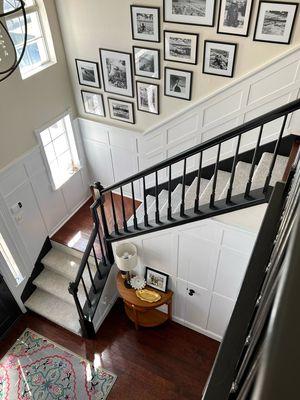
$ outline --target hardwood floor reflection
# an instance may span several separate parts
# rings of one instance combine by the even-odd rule
[[[170,321],[160,327],[152,329],[141,328],[138,332],[124,314],[122,302],[118,301],[102,325],[95,340],[85,340],[32,313],[28,314],[21,318],[13,328],[7,338],[2,341],[0,348],[0,358],[4,355],[23,331],[27,327],[63,346],[81,356],[87,358],[96,364],[117,374],[118,378],[109,396],[109,400],[160,400],[199,399],[211,369],[218,347],[218,342]]]

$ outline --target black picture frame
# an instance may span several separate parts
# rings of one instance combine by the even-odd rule
[[[106,116],[106,112],[104,103],[104,99],[102,93],[93,92],[86,90],[81,90],[81,95],[83,104],[84,112],[87,114],[99,117],[105,118]],[[100,97],[102,101],[103,115],[101,115],[87,111],[84,98],[84,93],[88,93],[99,96]]]
[[[166,293],[168,290],[169,275],[162,272],[154,269],[150,267],[146,266],[145,275],[146,284],[151,287],[159,291]],[[165,278],[165,284],[163,289],[161,289],[158,287],[154,285],[149,284],[148,281],[147,276],[148,278],[148,272],[150,272],[151,271],[155,273],[155,274],[160,275]]]
[[[138,41],[151,42],[156,43],[160,43],[161,41],[161,36],[160,11],[160,7],[154,7],[142,5],[134,4],[130,6],[131,20],[131,25],[132,39]],[[155,10],[157,13],[157,18],[158,22],[157,27],[157,33],[158,39],[156,40],[152,40],[141,38],[137,38],[134,33],[134,17],[133,12],[134,8],[138,8],[149,9]]]
[[[136,123],[134,107],[134,103],[130,101],[126,101],[122,99],[120,99],[108,97],[107,99],[109,112],[110,118],[118,121],[128,123],[133,125]],[[110,104],[112,101],[124,103],[130,105],[132,112],[132,122],[124,119],[120,119],[113,116],[111,112],[111,109]]]
[[[290,2],[281,2],[265,0],[261,0],[259,3],[256,20],[253,37],[253,41],[269,43],[280,44],[284,44],[289,45],[291,41],[295,25],[295,22],[298,9],[299,5],[298,3]],[[295,6],[295,10],[292,23],[288,40],[285,42],[282,41],[257,39],[256,37],[257,33],[258,24],[260,17],[261,10],[264,3],[267,4],[283,5],[286,6],[288,5]]]
[[[182,32],[176,31],[164,30],[164,61],[168,61],[173,62],[186,64],[193,65],[197,65],[198,63],[198,55],[199,37],[199,33],[194,33]],[[195,51],[194,57],[193,57],[195,61],[193,62],[188,62],[180,60],[176,60],[172,59],[166,57],[166,33],[177,34],[189,36],[193,36],[196,38]]]
[[[144,78],[160,80],[161,78],[161,54],[160,49],[150,48],[143,46],[134,46],[136,45],[132,46],[133,61],[134,69],[134,75],[140,77],[144,77]],[[158,61],[158,77],[151,77],[147,75],[144,75],[137,73],[135,59],[135,49],[143,49],[155,52],[157,53]]]
[[[165,96],[179,99],[189,101],[191,101],[192,95],[193,74],[193,71],[177,69],[178,68],[173,68],[166,66],[165,65],[164,72],[164,94]],[[166,80],[167,72],[168,70],[172,71],[176,71],[183,72],[189,75],[190,77],[189,94],[187,98],[175,96],[167,93],[167,78]]]
[[[159,90],[160,92],[160,86],[157,84],[146,82],[136,80],[136,88],[137,106],[137,110],[143,112],[149,113],[155,115],[159,115],[160,113],[160,95]],[[141,84],[152,86],[155,86],[157,89],[157,112],[153,112],[145,110],[146,109],[141,109],[139,105],[139,91],[138,87],[140,83]]]
[[[227,78],[233,78],[235,70],[236,62],[236,55],[238,46],[237,43],[233,43],[217,41],[209,40],[205,40],[204,43],[203,63],[202,69],[202,73],[205,74],[211,75],[220,76]],[[207,44],[209,43],[213,43],[217,44],[233,46],[234,48],[233,67],[232,65],[231,74],[229,75],[223,75],[216,72],[207,72],[205,69],[205,62],[207,54]]]
[[[177,21],[168,20],[166,16],[166,2],[170,0],[163,0],[163,22],[170,23],[180,24],[184,25],[203,26],[210,27],[214,27],[215,23],[216,4],[216,0],[210,0],[213,2],[212,19],[211,23],[207,24],[199,23],[183,22]]]
[[[77,73],[78,81],[81,86],[92,87],[92,88],[101,89],[101,86],[100,71],[98,62],[91,61],[77,58],[75,58],[76,69]],[[96,68],[95,69],[97,73],[98,83],[98,85],[90,85],[86,83],[82,83],[80,75],[79,70],[78,62],[82,62],[90,64],[94,64]]]
[[[134,88],[133,73],[132,58],[132,54],[128,52],[121,51],[110,49],[104,48],[100,48],[99,51],[101,68],[102,72],[103,83],[104,91],[108,93],[114,94],[120,96],[128,97],[130,98],[134,98]],[[131,87],[132,89],[131,94],[124,94],[114,91],[108,90],[107,88],[107,84],[105,78],[106,75],[105,72],[102,60],[102,52],[105,52],[104,51],[121,54],[127,56],[129,60],[130,71],[129,75],[131,83]]]
[[[227,1],[225,0],[220,0],[219,7],[218,18],[217,29],[217,33],[226,35],[239,36],[243,37],[247,37],[249,36],[250,24],[251,19],[253,10],[253,4],[254,0],[247,0],[251,2],[250,7],[248,19],[247,24],[246,34],[234,33],[227,32],[225,31],[220,29],[221,13],[223,3]]]

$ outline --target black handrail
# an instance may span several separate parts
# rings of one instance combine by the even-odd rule
[[[102,194],[112,191],[120,187],[151,174],[164,168],[174,164],[208,149],[228,140],[232,139],[244,133],[252,130],[284,116],[300,108],[300,99],[297,99],[274,110],[264,114],[228,131],[180,153],[156,164],[133,175],[101,190]]]

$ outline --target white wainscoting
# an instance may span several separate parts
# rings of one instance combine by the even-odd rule
[[[173,319],[180,323],[217,340],[222,340],[240,289],[257,234],[209,219],[166,230],[145,235],[131,239],[130,242],[137,246],[139,258],[138,273],[144,275],[146,265],[166,273],[170,276],[169,281],[169,288],[174,291],[174,298]],[[190,288],[195,291],[193,296],[189,295]]]
[[[32,271],[33,266],[47,236],[53,234],[90,196],[89,184],[90,180],[77,124],[75,124],[75,132],[81,166],[81,170],[74,175],[59,190],[53,191],[40,150],[38,146],[11,164],[0,172],[0,223],[1,231],[24,277],[22,284],[16,290],[15,282],[7,271],[3,273],[11,290],[18,297]],[[13,213],[12,207],[20,202],[22,206],[17,213]]]
[[[145,133],[137,133],[130,130],[126,123],[122,129],[92,121],[80,119],[80,126],[88,163],[93,179],[100,179],[104,186],[110,185],[169,157],[223,133],[227,130],[237,126],[299,97],[300,93],[300,49],[296,48],[278,59],[220,90],[153,129],[148,132],[145,126]],[[279,132],[281,120],[265,125],[262,143],[273,140]],[[300,133],[300,112],[296,112],[288,121],[285,133]],[[243,136],[241,144],[241,151],[245,151],[254,146],[257,138],[257,132],[252,131]],[[232,140],[223,144],[221,158],[229,157],[234,154],[236,140]],[[204,163],[211,163],[215,161],[216,151],[210,150],[204,153]],[[198,160],[193,157],[188,164],[188,170],[198,169]],[[178,164],[173,170],[173,176],[182,174],[182,165]],[[162,182],[167,179],[167,170],[162,170],[159,177]],[[148,186],[153,184],[153,177],[147,181]]]

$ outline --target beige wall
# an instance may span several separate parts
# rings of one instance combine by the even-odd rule
[[[54,0],[44,0],[45,4],[53,39],[57,59],[57,63],[33,76],[23,80],[22,79],[18,70],[9,78],[0,84],[0,169],[15,159],[31,149],[37,144],[34,131],[64,112],[67,108],[71,107],[75,111],[75,106],[73,96],[72,87],[70,82],[60,30],[58,22],[55,4]]]
[[[196,32],[200,33],[199,54],[199,64],[195,66],[170,62],[162,62],[162,66],[166,65],[171,67],[194,70],[194,77],[192,103],[186,101],[163,96],[163,80],[160,81],[161,107],[161,114],[158,116],[137,111],[137,124],[133,126],[104,118],[99,118],[95,120],[144,131],[149,129],[179,111],[229,83],[238,78],[294,47],[300,44],[300,29],[299,16],[297,19],[291,46],[256,42],[252,40],[258,5],[258,1],[254,0],[254,4],[250,28],[250,34],[248,38],[218,34],[215,27],[200,27],[196,26],[166,23],[162,23],[162,29],[176,30],[186,32]],[[130,5],[134,3],[140,5],[161,6],[161,15],[163,0],[140,1],[124,0],[56,0],[67,54],[80,115],[92,119],[90,115],[84,114],[76,72],[74,58],[80,58],[99,62],[99,48],[103,47],[123,51],[131,52],[133,44],[163,49],[163,43],[158,44],[149,42],[132,41],[130,19]],[[203,43],[205,39],[238,43],[237,61],[234,79],[202,74]],[[138,78],[139,80],[150,81],[144,78]],[[107,114],[108,110],[107,103],[105,103]],[[218,3],[216,9],[217,16]]]

